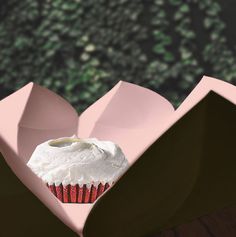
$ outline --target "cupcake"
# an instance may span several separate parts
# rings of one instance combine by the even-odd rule
[[[51,139],[42,143],[37,146],[27,164],[37,176],[41,178],[56,197],[64,203],[92,203],[120,177],[127,169],[129,165],[127,160],[120,147],[116,144],[110,141],[102,141],[95,138],[79,138],[75,136],[69,137],[63,137],[56,139]]]

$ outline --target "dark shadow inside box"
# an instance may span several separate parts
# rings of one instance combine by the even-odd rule
[[[173,237],[177,236],[186,237],[192,236],[191,237],[234,237],[236,236],[236,205],[230,207],[224,208],[215,212],[210,213],[210,214],[199,217],[192,221],[185,223],[173,228],[165,230],[158,234],[153,234],[146,237]]]
[[[236,164],[235,154],[236,106],[214,92],[210,93],[151,145],[133,165],[125,175],[121,177],[109,192],[100,200],[96,203],[89,215],[84,228],[84,237],[93,237],[95,232],[97,237],[130,237],[155,236],[168,229],[177,228],[196,219],[204,216],[231,206],[236,205],[236,174],[235,170]],[[221,237],[231,237],[227,232],[221,232]],[[212,224],[211,228],[218,228],[217,222]],[[230,212],[234,216],[236,220],[235,212]]]
[[[4,157],[0,153],[0,237],[47,237],[51,236],[64,237],[74,237],[79,236],[57,218],[31,191],[26,188],[12,171],[9,167],[5,161]]]

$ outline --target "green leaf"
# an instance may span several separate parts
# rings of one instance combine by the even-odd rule
[[[168,62],[172,62],[174,59],[174,55],[172,53],[168,52],[167,51],[164,55],[164,60]]]
[[[163,45],[161,44],[157,44],[159,45],[154,46],[153,51],[158,54],[164,54],[166,50],[165,49]]]
[[[179,10],[184,13],[190,12],[189,11],[190,9],[188,4],[185,4],[181,5],[181,6]]]

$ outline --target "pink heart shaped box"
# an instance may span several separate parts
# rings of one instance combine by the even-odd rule
[[[153,91],[148,89],[128,82],[120,81],[109,91],[83,112],[79,115],[67,101],[53,92],[32,82],[0,101],[0,111],[2,111],[1,124],[0,128],[1,142],[0,149],[7,163],[11,168],[17,177],[60,219],[73,230],[81,236],[88,216],[93,207],[96,202],[91,204],[70,204],[62,203],[52,194],[41,180],[33,174],[26,164],[36,146],[45,140],[65,136],[71,136],[76,133],[78,137],[95,137],[99,139],[112,141],[118,144],[122,149],[132,166],[154,142],[181,118],[204,98],[210,91],[214,91],[221,96],[235,104],[236,102],[236,88],[232,85],[219,80],[204,76],[201,81],[176,111],[170,103],[164,98]],[[102,199],[105,194],[97,199]]]

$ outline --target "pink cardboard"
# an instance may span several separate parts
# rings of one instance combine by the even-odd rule
[[[1,120],[0,133],[0,149],[7,163],[16,175],[22,182],[29,189],[60,219],[68,226],[77,233],[82,236],[83,229],[88,215],[95,204],[63,204],[49,191],[44,183],[37,177],[33,173],[26,165],[26,163],[37,145],[46,140],[76,134],[80,137],[96,137],[103,140],[110,140],[118,144],[123,150],[131,165],[166,131],[200,101],[211,91],[213,91],[235,104],[236,102],[236,90],[235,86],[213,78],[204,76],[200,82],[176,111],[170,103],[163,97],[151,90],[128,82],[120,81],[108,92],[79,115],[67,101],[53,92],[32,82],[0,101]]]
[[[1,137],[1,151],[7,162],[14,172],[27,187],[59,218],[67,225],[76,232],[81,234],[87,216],[94,204],[78,205],[64,204],[54,197],[41,181],[28,168],[26,164],[36,146],[40,143],[48,139],[57,138],[61,136],[71,136],[76,133],[79,137],[96,137],[100,139],[112,140],[121,146],[130,163],[134,162],[142,151],[149,145],[150,141],[158,132],[165,120],[174,110],[171,104],[165,99],[151,90],[127,82],[121,81],[106,94],[91,106],[78,117],[76,112],[69,103],[62,98],[51,91],[32,82],[5,98],[0,103],[0,110],[5,112],[2,112],[0,133]],[[140,138],[138,143],[134,144],[134,138]],[[159,125],[157,130],[153,129],[154,125],[156,127],[157,120]]]

